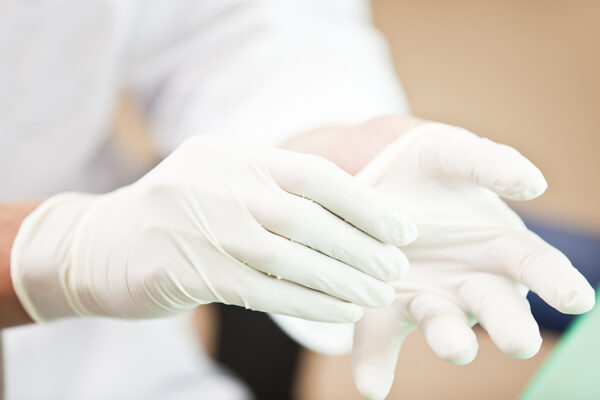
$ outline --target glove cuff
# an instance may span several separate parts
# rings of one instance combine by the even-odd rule
[[[68,283],[68,272],[72,265],[71,256],[74,241],[80,226],[84,223],[82,218],[94,195],[75,193],[65,193],[52,197],[44,202],[25,219],[18,232],[11,250],[11,277],[14,289],[21,303],[28,314],[34,321],[41,323],[79,314],[69,298],[67,287]]]

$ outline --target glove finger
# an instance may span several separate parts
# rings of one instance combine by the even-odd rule
[[[219,302],[241,306],[250,309],[265,312],[292,316],[314,321],[347,323],[356,321],[362,317],[363,309],[357,305],[343,301],[325,294],[285,280],[280,280],[253,269],[237,261],[232,259],[228,266],[223,266],[221,274],[215,270],[215,276],[205,277],[208,286]],[[230,279],[233,275],[237,279]]]
[[[516,231],[507,233],[495,239],[490,248],[492,256],[509,277],[521,282],[537,294],[550,305],[561,312],[571,314],[580,314],[588,311],[594,306],[595,300],[594,290],[580,272],[574,267],[566,256],[531,231]]]
[[[478,348],[477,338],[471,328],[467,315],[457,304],[445,298],[432,293],[425,293],[418,296],[410,303],[409,310],[417,323],[431,349],[442,359],[458,365],[467,364],[475,358]]]
[[[279,150],[271,153],[270,166],[270,173],[281,188],[293,194],[313,200],[339,217],[382,242],[400,246],[405,245],[415,240],[417,235],[417,230],[413,221],[405,215],[399,205],[383,196],[365,183],[361,182],[339,168],[329,161],[320,157]]]
[[[272,232],[309,247],[358,269],[380,280],[389,281],[397,280],[402,275],[408,273],[408,261],[406,257],[398,247],[383,243],[342,220],[313,201],[282,191],[268,200],[262,199],[260,204],[251,204],[250,211],[262,226]],[[265,207],[264,201],[271,201],[273,206]]]
[[[512,147],[494,142],[488,139],[480,137],[462,128],[438,123],[432,123],[419,126],[412,130],[422,135],[419,150],[419,156],[420,166],[427,172],[436,176],[452,177],[486,187],[506,198],[514,200],[529,200],[542,194],[547,189],[547,183],[539,169],[532,163]]]
[[[397,313],[396,308],[392,307],[380,309],[368,309],[361,320],[355,324],[352,360],[353,377],[357,388],[364,398],[371,400],[380,400],[386,397],[392,385],[399,352],[403,341],[413,327],[401,319]]]
[[[341,262],[309,248],[267,231],[256,225],[256,231],[251,233],[252,240],[235,240],[227,241],[223,246],[225,251],[237,259],[257,270],[280,279],[289,281],[343,300],[349,301],[358,305],[373,307],[383,307],[391,304],[395,297],[395,291],[391,286]]]
[[[528,301],[519,291],[517,286],[514,282],[502,277],[481,274],[480,276],[475,276],[462,284],[459,290],[459,295],[469,312],[476,317],[500,350],[511,357],[524,359],[534,356],[539,350],[542,340],[537,323],[531,313]]]

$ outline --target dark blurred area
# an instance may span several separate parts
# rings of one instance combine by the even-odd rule
[[[216,353],[216,359],[232,373],[245,382],[251,390],[256,399],[293,399],[293,386],[298,367],[300,348],[295,341],[290,338],[264,313],[250,311],[240,307],[218,304],[218,327],[220,334],[217,340]]]

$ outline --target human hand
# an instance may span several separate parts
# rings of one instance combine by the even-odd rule
[[[441,358],[457,364],[469,363],[475,356],[478,346],[471,326],[478,322],[485,328],[499,349],[511,357],[528,358],[537,353],[541,342],[538,326],[532,316],[525,296],[529,288],[534,291],[551,306],[564,313],[578,314],[590,310],[594,303],[594,291],[564,255],[527,229],[521,220],[498,196],[514,200],[528,200],[539,196],[546,188],[546,182],[538,169],[514,149],[482,139],[463,129],[442,124],[429,123],[412,129],[391,145],[360,173],[359,177],[394,199],[417,224],[419,236],[415,242],[403,248],[411,264],[409,275],[393,283],[397,293],[395,304],[386,308],[365,311],[364,317],[354,326],[353,373],[358,390],[368,399],[383,399],[389,392],[399,351],[406,335],[418,326],[432,350]]]
[[[12,279],[19,298],[34,321],[45,321],[73,315],[139,318],[166,316],[206,303],[219,302],[322,321],[355,321],[363,314],[360,306],[377,307],[391,304],[395,295],[393,288],[383,282],[397,279],[408,267],[406,259],[398,247],[415,239],[415,228],[399,207],[324,159],[277,149],[246,147],[209,137],[195,137],[185,142],[169,157],[136,183],[105,195],[67,193],[51,197],[32,213],[21,226],[12,250]]]

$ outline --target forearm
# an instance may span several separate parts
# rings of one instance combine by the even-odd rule
[[[33,322],[27,314],[21,304],[13,288],[10,271],[11,249],[15,238],[23,220],[39,205],[39,201],[29,202],[0,204],[0,328],[4,328]]]
[[[355,175],[380,152],[404,133],[425,121],[411,116],[389,116],[372,120],[360,125],[349,127],[333,127],[316,130],[297,135],[281,146],[286,149],[298,152],[317,155],[328,159],[350,174]]]

